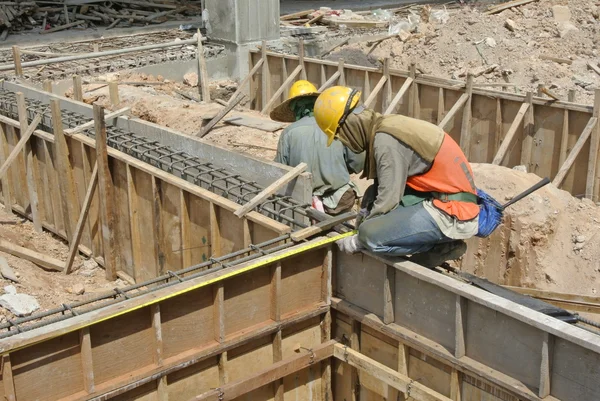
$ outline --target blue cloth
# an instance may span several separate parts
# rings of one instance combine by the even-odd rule
[[[369,251],[385,255],[400,256],[416,254],[430,251],[436,244],[456,241],[444,235],[435,221],[421,203],[406,207],[400,205],[388,213],[363,221],[358,230],[358,238],[361,244]]]

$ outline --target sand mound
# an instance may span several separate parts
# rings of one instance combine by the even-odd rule
[[[600,234],[600,208],[588,199],[580,200],[550,184],[507,209],[503,223],[492,236],[486,239],[473,239],[469,241],[469,252],[462,262],[461,268],[500,284],[519,286],[586,295],[596,295],[600,287]],[[538,176],[502,167],[486,164],[472,164],[477,185],[503,203],[540,180]]]

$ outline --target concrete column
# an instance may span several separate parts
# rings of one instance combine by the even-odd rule
[[[222,43],[226,45],[230,54],[229,70],[231,77],[243,77],[248,71],[248,49],[255,44],[263,40],[277,40],[280,36],[279,25],[280,7],[279,0],[205,0],[210,22],[206,25],[208,37],[213,41]]]

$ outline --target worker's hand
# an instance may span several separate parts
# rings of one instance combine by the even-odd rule
[[[354,235],[350,236],[337,241],[336,242],[340,250],[346,253],[350,254],[354,254],[360,252],[364,248],[358,240],[358,235]]]
[[[369,216],[370,212],[365,208],[361,208],[355,220],[355,229],[358,229],[359,227],[365,219]]]
[[[361,210],[364,209],[368,211],[370,211],[377,196],[377,184],[373,184],[368,187],[363,196],[361,203]]]

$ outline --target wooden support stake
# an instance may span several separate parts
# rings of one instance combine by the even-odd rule
[[[261,93],[262,107],[263,111],[265,109],[269,98],[270,98],[270,78],[267,47],[267,41],[262,41],[261,53],[261,57],[263,61],[262,68],[262,72],[261,83],[262,89]]]
[[[307,167],[307,163],[301,163],[283,176],[274,182],[258,194],[252,199],[244,205],[237,209],[234,213],[237,217],[243,217],[262,202],[272,195],[299,175],[305,171]]]
[[[52,93],[53,91],[52,85],[52,81],[50,80],[44,80],[43,83],[43,90],[49,93]]]
[[[361,347],[360,349],[361,328],[361,324],[359,321],[352,319],[350,323],[351,329],[349,344],[349,348],[356,352],[356,353],[360,353]],[[351,367],[350,373],[351,377],[350,381],[351,401],[361,401],[360,390],[361,390],[359,374],[357,367]]]
[[[550,395],[552,371],[552,360],[554,352],[554,336],[547,332],[543,332],[542,346],[541,351],[540,382],[539,389],[539,397],[544,398]]]
[[[100,204],[101,226],[104,253],[105,269],[106,278],[111,281],[116,279],[117,256],[116,231],[113,200],[114,200],[114,191],[112,178],[108,162],[106,129],[104,115],[104,108],[94,103],[94,114],[96,145],[98,172],[98,184]]]
[[[395,311],[394,307],[395,299],[395,295],[396,269],[392,266],[386,265],[384,271],[383,303],[383,323],[388,324],[395,322]]]
[[[333,401],[332,378],[331,360],[325,360],[322,362],[321,383],[322,381],[321,390],[321,401]],[[331,340],[331,328],[332,322],[331,315],[331,311],[327,311],[323,316],[321,323],[321,342],[324,343]],[[327,254],[331,254],[331,248],[330,247]]]
[[[501,145],[498,151],[493,160],[492,164],[499,165],[501,164],[505,157],[507,155],[517,131],[523,120],[526,113],[530,106],[530,102],[524,102],[521,106],[506,135],[502,141]]]
[[[199,84],[198,87],[199,94],[204,102],[210,102],[210,93],[209,78],[207,70],[206,60],[204,56],[204,50],[202,42],[202,36],[199,28],[197,31],[197,51],[198,73]]]
[[[291,239],[295,242],[301,241],[305,239],[314,235],[319,234],[336,226],[344,222],[355,218],[358,215],[354,212],[347,212],[342,214],[320,222],[316,224],[297,231],[291,234]]]
[[[255,66],[251,69],[249,73],[241,82],[236,90],[230,98],[229,102],[231,102],[235,100],[238,95],[243,89],[245,86],[251,79],[256,73],[263,64],[265,60],[261,59],[260,59]]]
[[[467,329],[466,325],[467,313],[467,299],[457,294],[456,296],[455,309],[455,357],[460,358],[466,355],[466,341],[465,334]]]
[[[341,75],[339,71],[336,71],[329,79],[324,82],[318,90],[320,92],[321,92],[329,87],[340,78]]]
[[[11,361],[10,358],[10,354],[6,354],[2,356],[2,380],[4,388],[4,395],[7,401],[16,401],[16,391],[15,387]]]
[[[595,129],[599,119],[595,117],[590,118],[590,119],[569,155],[559,170],[552,182],[556,187],[560,187],[560,186],[566,175],[572,166],[579,153],[589,138],[593,130]]]
[[[345,74],[345,62],[343,58],[340,58],[338,62],[338,71],[340,74],[339,78],[338,85],[344,86],[346,85]]]
[[[76,75],[74,76],[73,77],[73,96],[74,100],[82,102],[83,100],[83,94],[82,81],[80,76]]]
[[[561,139],[559,159],[559,165],[563,164],[568,154],[569,127],[569,121],[570,115],[569,110],[565,108],[563,111],[563,121]]]
[[[467,101],[469,97],[469,95],[465,93],[465,94],[461,95],[461,96],[448,112],[445,116],[441,123],[437,124],[441,129],[445,130],[449,122],[453,119],[455,115],[460,109]]]
[[[524,134],[523,139],[521,156],[521,160],[520,165],[526,165],[527,171],[531,171],[531,160],[533,144],[534,126],[534,116],[533,97],[533,93],[527,93],[526,101],[531,105],[526,113],[524,123]]]
[[[245,98],[245,94],[241,94],[235,99],[230,101],[228,105],[221,110],[214,118],[207,123],[205,127],[202,128],[198,135],[199,138],[202,138],[207,135],[214,126],[220,121],[238,104]]]
[[[494,147],[493,152],[496,155],[500,147],[503,138],[503,134],[504,129],[502,113],[502,99],[497,97],[496,101],[495,122],[495,140],[493,144]]]
[[[89,128],[94,127],[94,119],[76,127],[64,130],[64,133],[68,135],[73,135],[81,132]],[[104,116],[105,121],[113,119],[123,115],[130,111],[130,107],[126,107],[110,113],[109,113]]]
[[[129,211],[130,229],[131,235],[132,251],[134,274],[134,278],[136,282],[144,281],[140,267],[142,264],[142,255],[143,251],[141,242],[139,214],[137,212],[139,208],[139,196],[137,192],[135,181],[135,170],[131,165],[127,164],[127,190]]]
[[[382,110],[386,110],[389,106],[392,100],[392,81],[390,73],[390,61],[389,57],[385,57],[383,64],[383,74],[385,78],[386,76],[386,81],[384,91],[382,105]]]
[[[271,269],[271,288],[270,315],[270,319],[278,323],[281,319],[281,268],[282,270],[281,263],[276,263]]]
[[[223,343],[225,339],[225,321],[224,298],[224,289],[223,282],[217,282],[213,287],[214,304],[213,302],[214,337],[216,342]]]
[[[589,199],[596,200],[594,197],[595,192],[595,188],[598,184],[597,180],[600,175],[600,171],[596,170],[600,168],[598,165],[598,153],[600,150],[600,124],[597,124],[592,131],[591,138],[586,181],[586,188],[585,197]],[[596,89],[594,103],[593,116],[600,119],[600,89]]]
[[[25,259],[45,269],[53,271],[62,271],[64,263],[61,261],[32,250],[14,244],[6,240],[0,239],[0,251]]]
[[[82,365],[83,379],[85,390],[89,395],[95,391],[94,376],[92,354],[92,350],[90,334],[89,327],[85,327],[80,330],[80,336],[81,358]]]
[[[408,108],[409,116],[414,118],[418,118],[418,112],[419,106],[417,105],[418,101],[418,88],[416,82],[415,82],[417,74],[417,70],[416,63],[412,62],[410,66],[409,71],[409,78],[412,78],[414,83],[411,87],[409,94],[409,101]]]
[[[300,37],[299,42],[299,49],[298,53],[299,57],[299,66],[301,66],[301,78],[302,80],[306,80],[307,78],[305,64],[305,48],[304,39]]]
[[[96,162],[94,166],[90,180],[82,206],[79,218],[76,226],[74,235],[69,244],[69,252],[67,260],[65,263],[64,274],[70,274],[73,263],[78,250],[80,240],[83,233],[83,230],[93,198],[98,179],[98,163]]]
[[[450,398],[454,401],[461,401],[462,399],[461,392],[462,394],[462,372],[455,368],[452,368],[450,375]]]
[[[273,337],[273,363],[277,363],[282,361],[283,357],[282,331],[278,330]],[[274,390],[274,401],[284,401],[284,386],[283,379],[278,379],[273,382]]]
[[[114,106],[118,106],[120,103],[119,93],[118,86],[118,82],[114,81],[108,82],[110,100],[113,107]]]
[[[463,110],[463,114],[461,130],[460,142],[460,146],[463,152],[468,160],[470,156],[471,140],[472,111],[472,102],[473,76],[470,72],[467,76],[466,91],[468,97],[467,101]]]
[[[370,79],[370,75],[368,70],[364,70],[364,78],[362,92],[362,96],[365,98],[369,98],[371,94]]]
[[[153,326],[155,344],[154,351],[154,363],[158,366],[163,365],[163,341],[160,308],[160,304],[156,303],[151,305],[150,310],[152,321],[152,328]]]
[[[266,104],[261,111],[262,114],[266,114],[274,103],[276,102],[287,87],[293,82],[303,69],[302,65],[299,65],[277,90],[274,94],[269,100]]]
[[[393,114],[397,106],[401,101],[406,92],[411,86],[413,82],[414,82],[412,78],[407,78],[398,92],[391,102],[390,101],[388,108],[385,110],[384,115]]]
[[[378,82],[373,90],[365,101],[364,104],[365,107],[369,107],[372,102],[373,102],[379,93],[383,86],[387,81],[387,78],[384,74]]]
[[[21,62],[21,54],[20,50],[18,46],[12,46],[13,59],[14,63],[15,75],[18,77],[23,77],[23,70]]]

